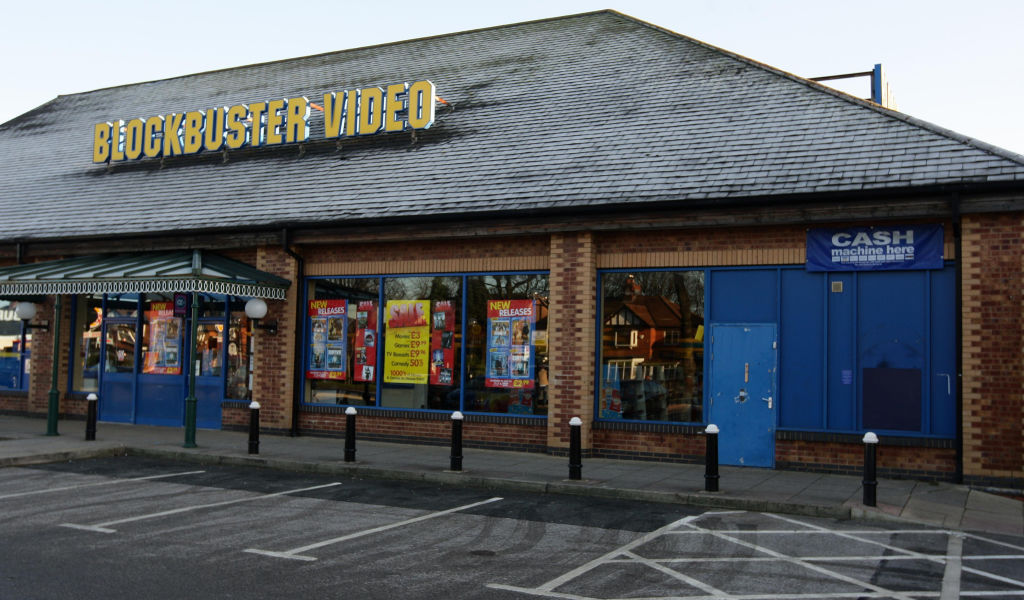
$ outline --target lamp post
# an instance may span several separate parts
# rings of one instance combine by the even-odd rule
[[[198,293],[193,291],[191,301],[191,353],[192,365],[189,371],[189,393],[185,405],[185,439],[183,448],[196,448],[197,399],[195,392],[197,371],[199,367],[198,346],[197,336],[198,332]]]

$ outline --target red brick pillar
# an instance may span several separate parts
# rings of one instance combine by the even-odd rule
[[[264,322],[277,321],[277,334],[271,334],[264,330],[254,329],[254,341],[253,400],[260,404],[261,427],[275,429],[290,429],[292,421],[294,381],[294,369],[302,367],[295,362],[295,342],[299,324],[295,324],[296,304],[301,298],[301,291],[294,259],[278,247],[262,247],[257,250],[257,268],[292,281],[285,300],[266,300],[268,310]]]
[[[594,360],[596,293],[596,265],[593,236],[591,232],[552,234],[550,245],[550,271],[549,354],[550,372],[547,446],[552,449],[567,450],[569,446],[569,420],[574,416],[582,419],[581,438],[583,451],[592,448],[592,423],[594,416]]]
[[[1024,219],[1018,214],[1008,215],[972,215],[963,217],[962,284],[963,313],[963,407],[964,477],[1024,478],[1024,376],[1021,371],[1021,349],[1024,345]]]

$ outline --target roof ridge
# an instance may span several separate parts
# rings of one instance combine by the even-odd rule
[[[814,89],[834,96],[840,99],[872,110],[883,115],[975,148],[984,152],[1024,165],[1024,154],[1019,154],[1004,148],[982,141],[899,111],[893,110],[817,82],[734,52],[623,13],[610,9],[602,12],[608,12],[669,35],[680,38],[732,58]]]
[[[280,59],[221,68],[155,79],[98,88],[81,92],[62,94],[40,106],[61,98],[84,95],[103,91],[188,78],[203,75],[228,72],[248,68],[279,64],[353,52],[399,45],[407,43],[438,39],[460,35],[511,28],[520,26],[582,17],[606,13],[629,17],[611,9],[602,9],[593,11],[532,20],[515,23],[490,26],[387,42]]]

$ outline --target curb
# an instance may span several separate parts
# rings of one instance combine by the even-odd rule
[[[79,449],[4,458],[0,458],[0,468],[71,461],[127,455],[128,451],[127,447],[123,445],[83,449]]]
[[[170,459],[197,463],[257,467],[297,472],[343,475],[397,481],[421,481],[436,484],[530,493],[545,493],[671,504],[717,509],[742,510],[754,512],[768,512],[845,520],[854,518],[850,507],[806,504],[746,498],[702,492],[682,493],[607,487],[588,485],[588,481],[572,482],[568,480],[549,482],[495,478],[450,471],[413,471],[366,466],[358,463],[330,462],[313,463],[294,460],[264,458],[257,455],[228,455],[200,453],[166,449],[127,447],[125,455]]]

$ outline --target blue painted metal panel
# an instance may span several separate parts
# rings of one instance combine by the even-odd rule
[[[930,387],[931,391],[928,415],[930,429],[927,433],[952,437],[956,432],[955,415],[957,390],[955,325],[956,321],[955,292],[955,267],[949,266],[943,270],[930,272],[930,295],[931,299],[930,320]]]
[[[827,349],[827,380],[828,400],[826,408],[827,430],[850,431],[857,429],[857,407],[855,402],[857,385],[855,356],[856,312],[855,275],[847,273],[830,273],[828,277],[828,285],[826,296],[828,308]]]
[[[97,417],[99,421],[133,423],[134,391],[134,373],[103,373],[97,409]]]
[[[923,396],[927,397],[929,390],[927,378],[926,350],[927,322],[925,316],[929,303],[926,287],[926,272],[916,271],[896,273],[861,273],[858,279],[858,359],[862,385],[861,390],[862,428],[918,431],[923,429],[921,405]],[[871,386],[863,385],[870,378]],[[916,382],[907,379],[916,376]]]
[[[825,301],[824,294],[825,278],[822,274],[793,269],[781,271],[781,319],[779,353],[780,365],[779,382],[779,427],[821,430],[825,427],[824,400],[825,354],[822,349],[825,336]]]
[[[186,391],[184,383],[184,377],[180,375],[154,375],[140,374],[138,378],[136,412],[136,423],[140,424],[164,426],[184,426],[184,408]]]
[[[774,438],[776,417],[775,400],[777,369],[776,325],[770,324],[712,324],[711,386],[710,391],[709,422],[719,426],[719,459],[722,464],[764,467],[774,467]]]
[[[711,294],[711,308],[709,319],[713,322],[750,322],[763,323],[774,322],[778,319],[777,308],[778,287],[777,282],[777,271],[773,269],[749,270],[748,269],[712,271],[710,288]]]
[[[223,376],[196,377],[197,419],[197,427],[207,429],[221,429],[221,405],[224,394],[224,381]]]

